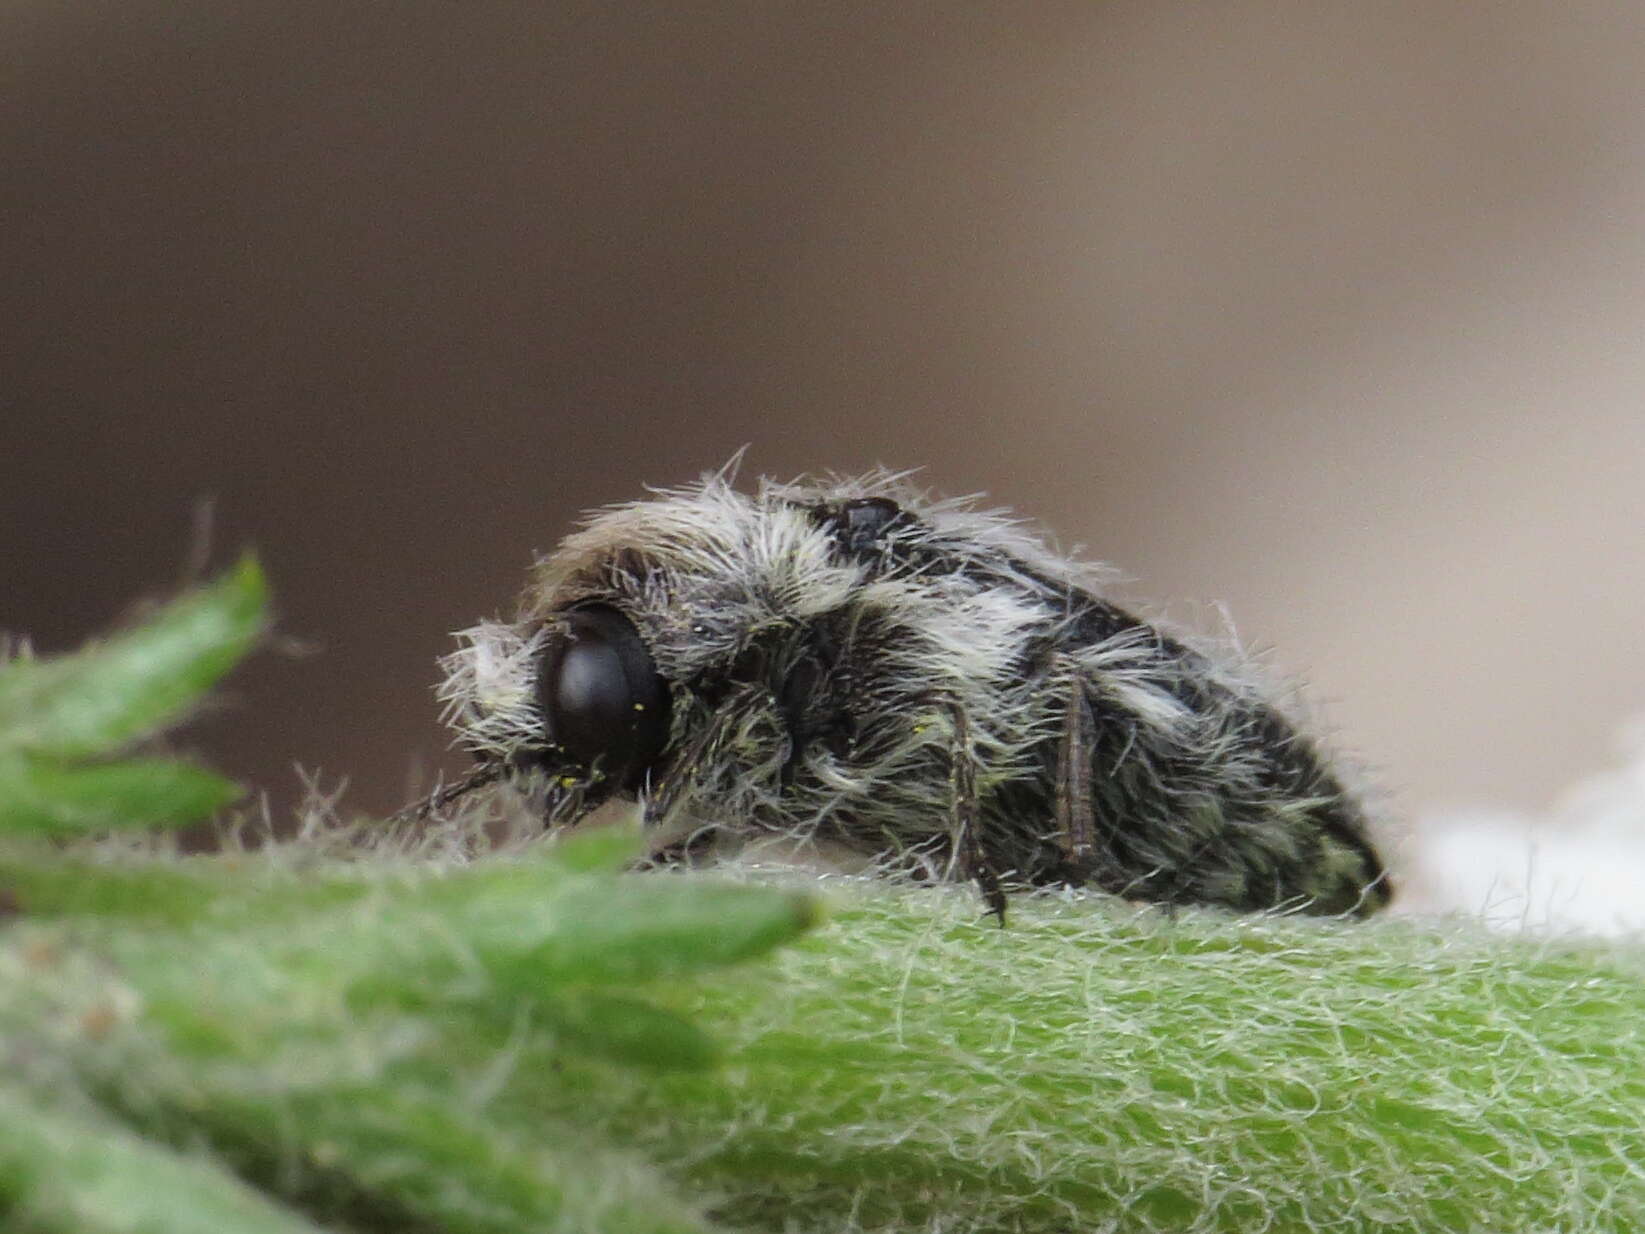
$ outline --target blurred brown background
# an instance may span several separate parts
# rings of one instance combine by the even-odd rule
[[[262,655],[190,740],[278,801],[297,795],[293,763],[353,778],[352,805],[386,811],[402,801],[414,767],[451,766],[429,689],[448,631],[508,605],[531,553],[551,547],[578,509],[691,477],[747,442],[755,472],[917,464],[944,491],[986,490],[1137,576],[1136,595],[1228,603],[1242,635],[1309,679],[1345,744],[1378,768],[1406,812],[1463,800],[1533,808],[1604,758],[1616,722],[1645,703],[1638,611],[1645,596],[1645,8],[1632,4],[1361,5],[491,4],[14,0],[0,8],[0,407],[0,625],[62,649],[179,576],[196,497],[217,497],[216,560],[255,544],[276,580],[283,630],[317,646],[312,656]]]

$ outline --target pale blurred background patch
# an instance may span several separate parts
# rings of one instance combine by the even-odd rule
[[[1416,819],[1402,853],[1403,876],[1397,911],[1413,914],[1465,914],[1482,918],[1496,929],[1545,935],[1578,934],[1628,936],[1645,940],[1645,720],[1644,716],[1626,726],[1608,766],[1585,777],[1560,796],[1552,809],[1537,817],[1501,810],[1455,809]]]
[[[0,625],[65,647],[178,572],[197,495],[217,496],[219,559],[249,540],[270,563],[286,630],[321,649],[304,660],[265,655],[192,739],[278,801],[299,793],[293,762],[352,779],[355,806],[386,811],[438,765],[453,769],[429,689],[449,631],[508,604],[532,551],[550,548],[578,509],[690,477],[748,442],[754,471],[920,465],[940,490],[984,490],[1135,576],[1134,594],[1178,606],[1225,601],[1244,637],[1308,680],[1341,745],[1369,762],[1404,820],[1462,807],[1545,815],[1563,786],[1605,764],[1617,723],[1645,706],[1639,615],[1645,596],[1645,8],[1627,3],[1452,5],[397,4],[24,1],[0,9],[1,315]]]

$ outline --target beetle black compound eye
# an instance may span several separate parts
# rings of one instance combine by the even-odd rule
[[[542,662],[537,686],[539,707],[547,721],[552,742],[572,759],[624,788],[635,788],[660,752],[668,734],[669,693],[633,623],[615,608],[591,605],[562,614],[563,634],[552,640]]]

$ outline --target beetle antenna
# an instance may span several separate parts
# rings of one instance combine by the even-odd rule
[[[495,782],[503,777],[503,764],[499,762],[484,763],[466,776],[451,784],[438,787],[425,798],[404,807],[389,818],[391,822],[421,821],[473,790]]]

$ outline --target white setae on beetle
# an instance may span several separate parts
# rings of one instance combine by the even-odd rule
[[[686,858],[731,839],[771,833],[845,849],[913,874],[972,878],[1003,922],[1007,889],[1067,883],[1162,903],[1363,916],[1387,903],[1391,891],[1359,803],[1321,753],[1233,657],[1201,650],[1101,597],[1102,573],[1058,557],[1014,521],[966,502],[931,501],[897,474],[737,488],[725,474],[596,513],[535,567],[513,620],[476,625],[444,664],[449,721],[478,764],[474,774],[428,799],[425,812],[483,784],[507,779],[527,792],[550,827],[571,826],[614,796],[639,799],[660,860]]]

